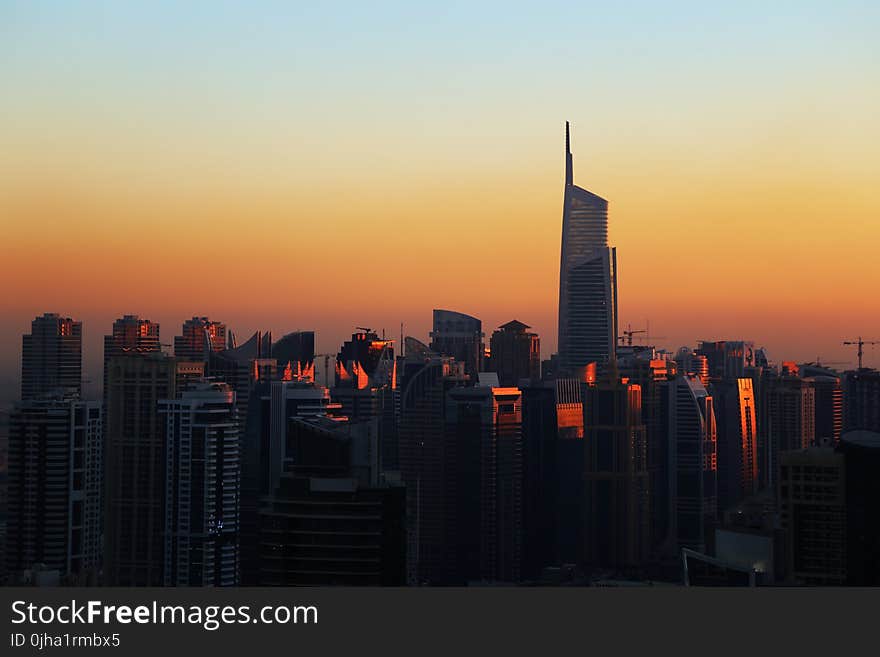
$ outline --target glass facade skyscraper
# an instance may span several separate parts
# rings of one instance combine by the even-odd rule
[[[615,356],[617,336],[617,305],[616,250],[608,246],[608,201],[573,184],[572,154],[570,148],[569,126],[566,122],[566,169],[560,266],[559,313],[559,356],[562,373],[575,376],[580,369],[593,362],[601,367]]]

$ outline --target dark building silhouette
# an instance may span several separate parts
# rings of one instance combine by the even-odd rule
[[[297,331],[285,335],[271,346],[271,356],[277,361],[279,369],[283,372],[289,372],[289,377],[286,373],[283,377],[303,381],[314,381],[315,335],[314,331]]]
[[[534,383],[540,381],[540,340],[537,334],[526,331],[530,326],[516,320],[512,320],[493,332],[490,341],[491,364],[488,369],[498,374],[499,382],[502,386],[517,386],[526,381]]]
[[[397,375],[393,341],[380,338],[375,332],[366,329],[353,334],[351,340],[344,342],[337,356],[335,370],[335,386],[330,390],[333,401],[341,404],[341,413],[354,421],[375,421],[378,427],[383,469],[397,470],[399,466],[399,449],[395,397],[397,385]]]
[[[37,564],[58,572],[61,577],[80,584],[93,583],[99,569],[101,552],[100,535],[102,456],[102,426],[100,402],[89,402],[59,394],[19,402],[10,413],[8,453],[8,476],[6,528],[9,539],[6,554],[7,570],[14,575]]]
[[[560,564],[578,564],[582,562],[584,551],[584,465],[585,461],[584,416],[581,382],[575,379],[557,378],[555,382],[557,429],[556,475],[557,479],[556,499],[557,559]]]
[[[430,334],[431,340],[430,349],[439,355],[448,356],[464,363],[466,372],[473,380],[482,369],[484,350],[482,326],[480,319],[455,311],[438,309],[433,309],[433,328]]]
[[[650,544],[649,479],[646,429],[642,419],[640,386],[620,380],[613,360],[608,373],[591,386],[584,386],[585,440],[585,500],[584,561],[586,566],[595,569],[605,568],[620,572],[636,572],[646,563]]]
[[[780,507],[780,524],[785,533],[786,574],[788,582],[807,585],[844,585],[847,578],[846,481],[844,456],[830,448],[809,447],[780,453],[777,491]]]
[[[383,480],[375,457],[378,441],[374,423],[350,422],[323,417],[291,419],[291,462],[272,495],[265,499],[260,514],[260,584],[268,586],[395,586],[404,584],[406,571],[405,492],[403,486]]]
[[[22,335],[21,400],[34,399],[60,390],[80,396],[82,388],[82,323],[53,313],[47,313],[32,320],[31,333]]]
[[[164,554],[164,586],[233,586],[239,584],[239,527],[240,467],[238,421],[236,415],[235,392],[225,383],[200,383],[182,392],[178,399],[159,400],[159,411],[166,423],[165,445]]]
[[[763,449],[759,459],[759,467],[761,486],[776,487],[773,478],[778,472],[778,456],[779,452],[805,449],[815,444],[815,393],[811,382],[798,376],[796,365],[785,363],[781,372],[765,371],[761,379],[761,397],[758,404],[760,435],[762,439]]]
[[[846,530],[846,584],[856,586],[880,586],[880,489],[880,432],[857,430],[842,434],[837,451],[843,455],[845,462]]]
[[[128,353],[145,353],[161,351],[159,329],[159,324],[135,315],[126,315],[114,321],[111,334],[104,337],[104,371],[103,380],[105,409],[107,400],[107,373],[109,361],[114,357]]]
[[[713,400],[698,378],[687,375],[680,375],[668,383],[669,489],[669,522],[667,548],[677,555],[682,547],[699,552],[706,552],[708,538],[717,514],[717,436]]]
[[[814,390],[814,406],[815,410],[814,423],[815,445],[820,446],[835,446],[839,443],[843,426],[843,388],[839,377],[817,375],[806,378]]]
[[[176,398],[177,362],[160,352],[146,353],[131,352],[110,358],[107,365],[105,457],[104,512],[104,582],[112,586],[160,586],[164,583],[166,452],[166,421],[159,413],[159,401]]]
[[[608,201],[586,190],[574,185],[568,122],[566,124],[566,167],[561,242],[558,338],[560,369],[563,375],[579,376],[578,371],[593,361],[601,368],[615,356],[618,332],[616,250],[608,247]]]
[[[542,384],[530,384],[520,388],[522,400],[523,484],[523,538],[522,575],[524,580],[533,581],[539,579],[544,568],[558,563],[556,542],[557,528],[557,463],[558,445],[555,386]]]
[[[854,371],[847,372],[844,379],[844,431],[850,431],[861,429],[880,433],[880,371],[864,368]]]
[[[413,338],[407,337],[406,356],[402,365],[399,413],[399,438],[400,472],[407,491],[408,564],[407,579],[410,584],[443,584],[448,582],[446,517],[448,508],[447,491],[449,459],[445,432],[446,402],[447,391],[465,383],[464,365],[450,357],[439,356]]]
[[[519,582],[521,575],[523,539],[522,506],[523,457],[521,425],[521,394],[517,388],[476,386],[452,388],[447,394],[446,406],[447,546],[451,553],[450,583],[464,584],[470,581],[505,582]]]
[[[719,512],[725,511],[758,491],[758,454],[756,401],[752,380],[747,377],[713,382],[711,386],[717,429],[718,491]]]
[[[710,381],[731,381],[748,376],[756,361],[754,343],[750,341],[727,341],[701,341],[695,352],[697,356],[705,357],[707,372]]]
[[[227,332],[225,323],[210,320],[206,317],[193,317],[182,324],[182,333],[174,338],[174,356],[182,361],[208,361],[210,353],[224,350],[227,345]]]

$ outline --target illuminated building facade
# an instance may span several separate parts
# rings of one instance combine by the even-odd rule
[[[730,381],[723,381],[711,384],[717,423],[718,447],[718,496],[719,510],[723,512],[745,498],[758,492],[758,451],[756,402],[752,379],[748,378],[740,378]]]
[[[82,387],[82,323],[53,313],[47,313],[32,320],[30,334],[22,335],[21,398],[25,400],[38,398],[46,394],[53,394],[59,390],[80,396]]]
[[[160,325],[135,315],[126,315],[114,321],[111,334],[104,336],[104,363],[103,382],[105,411],[107,407],[108,367],[110,361],[113,357],[129,353],[141,353],[160,352]]]
[[[600,368],[615,356],[618,332],[616,250],[608,247],[608,201],[573,184],[572,156],[570,148],[569,126],[566,122],[566,169],[561,242],[558,338],[560,366],[563,375],[578,376],[578,370],[595,361]]]
[[[181,335],[174,337],[174,356],[183,361],[207,361],[210,353],[224,350],[227,345],[227,329],[224,323],[210,320],[206,317],[194,317],[183,322]]]

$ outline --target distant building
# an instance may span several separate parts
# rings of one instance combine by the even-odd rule
[[[529,326],[516,320],[512,320],[493,332],[490,341],[491,365],[489,369],[497,373],[501,386],[517,386],[526,381],[534,383],[540,381],[540,339],[536,333],[526,332]]]
[[[713,400],[698,378],[689,376],[679,376],[669,383],[668,407],[669,463],[669,545],[676,555],[683,547],[702,553],[706,552],[707,539],[717,514],[717,436]]]
[[[650,542],[649,475],[646,430],[642,420],[640,386],[621,380],[617,374],[616,363],[612,362],[607,375],[601,377],[595,385],[584,387],[584,423],[587,431],[585,451],[585,564],[594,569],[610,569],[616,572],[636,571],[646,564]]]
[[[277,361],[279,369],[286,380],[314,381],[315,375],[315,331],[297,331],[285,335],[271,346],[271,356]]]
[[[194,317],[183,322],[181,335],[174,337],[174,356],[183,361],[207,361],[210,353],[225,350],[227,343],[227,329],[224,323],[210,320],[206,317]]]
[[[47,313],[32,320],[31,333],[22,335],[21,400],[33,399],[62,390],[80,396],[82,388],[82,323],[53,313]]]
[[[748,372],[754,365],[756,359],[754,343],[750,341],[701,341],[696,351],[696,355],[705,357],[708,370],[708,375],[711,381],[731,381],[748,376]]]
[[[758,405],[759,421],[763,449],[759,455],[759,466],[761,485],[774,487],[773,478],[778,471],[778,454],[782,452],[809,448],[815,444],[815,392],[811,381],[799,377],[795,370],[788,368],[780,373],[767,372],[762,376],[761,387],[761,398]]]
[[[840,378],[833,376],[812,376],[804,380],[811,384],[814,391],[814,423],[815,445],[820,446],[835,446],[839,443],[843,427],[843,410],[844,402],[843,389]]]
[[[104,336],[103,371],[103,398],[106,412],[107,407],[108,367],[110,360],[115,357],[129,353],[148,353],[161,351],[160,338],[160,328],[159,324],[135,315],[126,315],[114,321],[111,334]]]
[[[482,324],[479,319],[456,311],[437,309],[433,309],[433,328],[430,334],[431,340],[430,349],[438,354],[451,357],[464,363],[466,372],[474,381],[477,374],[482,370],[484,350]]]
[[[33,568],[37,563],[81,584],[94,583],[101,560],[100,536],[102,457],[102,427],[100,402],[79,401],[75,396],[57,395],[21,401],[11,412],[8,451],[8,497],[6,562],[9,572],[14,573]]]
[[[584,554],[584,481],[585,445],[584,412],[581,381],[568,378],[556,378],[555,385],[557,432],[556,451],[556,498],[557,530],[556,543],[558,564],[580,563]]]
[[[381,338],[374,332],[368,329],[353,334],[351,340],[344,342],[336,358],[334,386],[331,390],[331,399],[341,405],[341,413],[354,420],[361,421],[375,420],[378,426],[383,469],[397,470],[399,466],[399,449],[395,397],[397,385],[397,372],[393,341]]]
[[[164,460],[164,582],[165,586],[236,586],[239,582],[239,525],[240,475],[239,438],[234,391],[225,383],[203,383],[183,392],[179,398],[159,400],[159,411],[166,421]]]
[[[618,332],[617,270],[616,249],[608,247],[608,201],[574,184],[568,122],[566,124],[566,165],[561,244],[558,337],[560,369],[564,376],[578,377],[580,369],[593,362],[601,368],[615,356]]]
[[[880,371],[864,368],[854,371],[847,372],[844,379],[844,431],[863,430],[880,432]]]

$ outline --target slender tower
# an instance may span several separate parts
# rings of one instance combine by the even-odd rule
[[[595,362],[600,369],[615,356],[617,333],[617,305],[616,250],[608,246],[608,201],[574,184],[569,125],[566,121],[566,164],[560,268],[559,323],[558,328],[560,369],[565,376],[576,376],[587,364]]]

